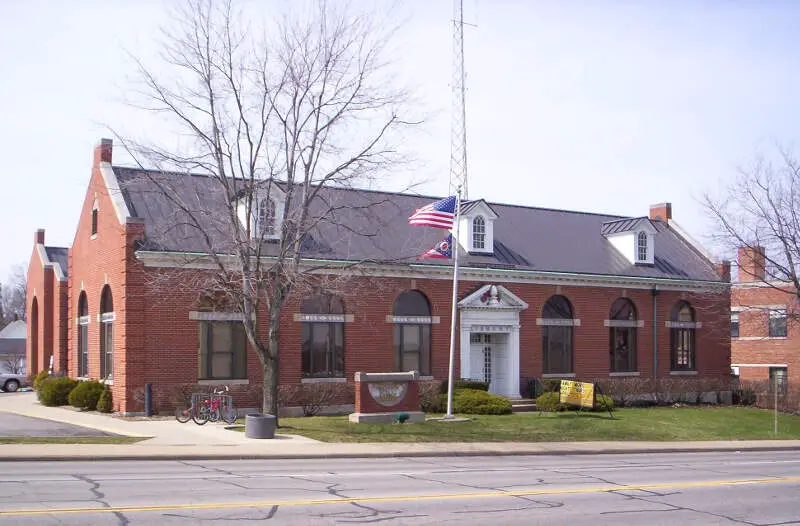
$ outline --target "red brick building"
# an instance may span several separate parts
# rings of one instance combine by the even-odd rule
[[[793,321],[797,314],[795,308],[796,298],[794,288],[786,283],[767,280],[766,274],[766,261],[764,249],[759,247],[743,247],[738,250],[739,278],[732,286],[731,293],[732,314],[732,369],[743,380],[760,381],[764,380],[777,381],[779,386],[785,388],[791,384],[800,385],[800,328]]]
[[[634,218],[489,203],[480,200],[464,203],[460,225],[456,373],[459,377],[487,380],[493,393],[519,398],[521,378],[689,377],[722,379],[730,374],[730,302],[725,278],[673,221],[670,204],[652,206],[648,216]],[[28,339],[30,371],[45,369],[52,353],[55,369],[80,378],[105,378],[113,387],[115,409],[128,413],[142,411],[141,391],[145,383],[152,383],[158,410],[169,410],[169,391],[192,384],[232,385],[240,406],[256,406],[262,378],[262,365],[243,337],[239,313],[209,309],[202,291],[191,288],[197,276],[214,268],[198,248],[197,235],[181,221],[175,207],[152,187],[160,181],[175,186],[189,198],[213,203],[222,198],[206,176],[190,174],[155,173],[112,165],[112,142],[104,139],[96,149],[91,177],[67,263],[47,257],[43,233],[38,233],[29,271],[28,301],[39,340]],[[336,208],[350,227],[336,229],[324,222],[308,235],[307,259],[328,262],[325,273],[334,277],[351,262],[368,260],[331,295],[290,298],[282,313],[280,339],[280,382],[286,384],[353,381],[354,373],[418,370],[423,377],[442,379],[447,376],[452,290],[452,262],[415,258],[442,239],[442,230],[409,226],[407,216],[436,198],[328,187],[321,198],[349,205]],[[279,195],[269,205],[270,217],[280,216],[284,207]]]

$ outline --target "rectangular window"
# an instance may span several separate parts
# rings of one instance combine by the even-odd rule
[[[246,358],[246,337],[244,327],[241,322],[219,322],[203,321],[198,324],[199,332],[199,371],[198,375],[200,379],[247,379]]]
[[[773,394],[776,388],[779,394],[786,394],[788,387],[788,367],[769,367],[770,391]]]
[[[678,371],[683,370],[695,370],[695,329],[691,328],[673,328],[671,331],[671,354],[672,370]]]
[[[769,311],[769,337],[787,337],[787,314],[785,309],[775,309]]]
[[[88,377],[88,326],[89,320],[87,315],[79,319],[78,334],[78,377]]]
[[[307,377],[345,377],[344,360],[344,323],[302,323],[302,374]]]
[[[98,224],[98,211],[96,208],[92,210],[91,221],[91,235],[95,235],[97,234]]]
[[[731,338],[739,338],[739,314],[734,312],[731,316]]]
[[[423,376],[431,375],[430,368],[430,324],[394,324],[395,370],[401,372],[416,370]]]
[[[637,357],[636,328],[628,327],[610,327],[611,368],[612,372],[637,372]]]
[[[543,326],[544,374],[569,374],[573,372],[572,355],[572,326]]]

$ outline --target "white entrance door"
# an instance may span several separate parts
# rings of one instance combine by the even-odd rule
[[[471,367],[473,379],[489,383],[489,392],[500,395],[507,396],[508,364],[508,358],[504,343],[505,335],[488,333],[472,333],[471,338]]]

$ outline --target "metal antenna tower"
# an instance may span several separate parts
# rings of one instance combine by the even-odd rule
[[[453,50],[454,54],[452,87],[451,128],[451,151],[449,189],[449,195],[455,195],[460,186],[462,200],[468,200],[466,126],[465,91],[464,44],[464,33],[463,0],[454,0],[453,39]]]

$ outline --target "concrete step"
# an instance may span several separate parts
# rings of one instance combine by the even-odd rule
[[[536,411],[535,400],[531,399],[519,399],[515,400],[511,400],[512,408],[512,412],[527,412]]]

